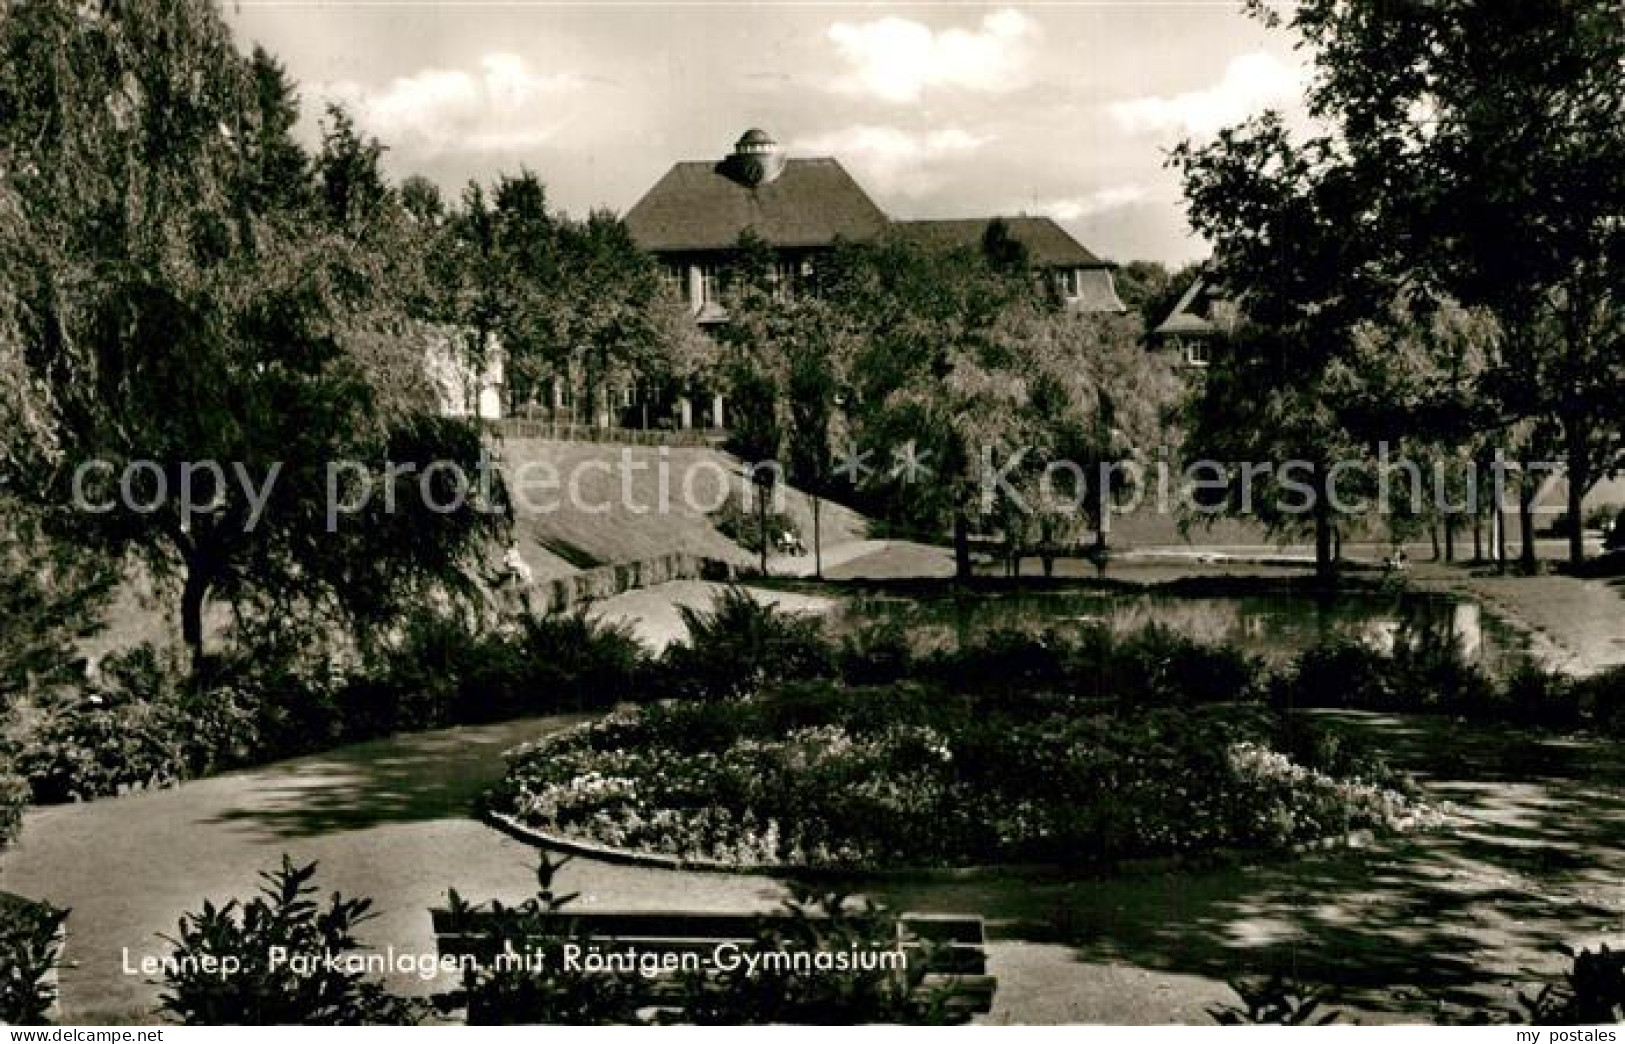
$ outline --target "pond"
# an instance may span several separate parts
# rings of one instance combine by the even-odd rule
[[[1003,629],[1035,632],[1051,628],[1061,633],[1101,625],[1121,633],[1159,624],[1207,643],[1233,645],[1276,662],[1330,639],[1355,640],[1388,652],[1399,643],[1458,643],[1467,658],[1498,674],[1510,669],[1526,655],[1524,639],[1472,602],[1434,594],[1349,592],[1331,598],[1285,593],[1216,596],[1078,589],[911,596],[864,595],[847,602],[835,615],[836,630],[861,630],[891,622],[902,626],[918,652],[951,647],[989,631]]]

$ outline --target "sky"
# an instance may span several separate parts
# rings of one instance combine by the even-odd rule
[[[427,175],[453,197],[468,183],[528,167],[545,182],[553,205],[576,215],[601,206],[623,213],[676,161],[723,157],[746,127],[764,127],[794,156],[834,155],[894,218],[944,218],[1026,213],[1053,216],[1097,254],[1119,261],[1150,259],[1176,265],[1206,255],[1205,245],[1188,231],[1175,175],[1163,165],[1167,150],[1189,136],[1198,140],[1268,107],[1299,111],[1305,72],[1285,30],[1267,29],[1241,13],[1239,0],[1084,0],[1027,4],[731,2],[687,3],[412,0],[227,0],[227,14],[244,48],[258,42],[280,58],[298,84],[312,141],[325,102],[342,102],[383,145],[392,176]]]

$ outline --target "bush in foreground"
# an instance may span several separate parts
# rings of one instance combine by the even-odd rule
[[[66,911],[0,894],[0,1022],[9,1025],[37,1025],[45,1023],[58,997],[55,985],[47,981],[59,961],[61,950],[60,931],[68,915]]]
[[[206,901],[200,911],[181,917],[171,956],[164,978],[159,1013],[186,1025],[408,1025],[421,1021],[427,1012],[422,1003],[389,994],[380,983],[346,967],[343,958],[362,949],[354,930],[373,916],[371,899],[346,899],[335,893],[324,909],[313,900],[316,863],[296,868],[285,855],[280,869],[262,873],[260,895],[242,905],[234,900],[218,907]],[[277,961],[275,954],[308,956],[309,962]]]

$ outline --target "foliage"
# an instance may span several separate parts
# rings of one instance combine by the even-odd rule
[[[69,912],[0,895],[0,1023],[13,1026],[43,1024],[57,1000],[56,986],[44,981],[56,967],[61,955],[60,932]]]
[[[112,582],[112,571],[96,560],[39,532],[37,518],[8,496],[0,496],[0,618],[7,622],[0,630],[0,726],[10,726],[14,701],[23,696],[40,694],[77,680],[72,647],[74,640],[95,632]],[[14,838],[31,791],[26,779],[15,771],[12,743],[0,744],[0,848]]]
[[[929,961],[915,956],[904,975],[887,968],[867,969],[835,975],[810,975],[767,962],[751,973],[748,955],[739,966],[727,971],[693,974],[686,980],[681,1009],[661,1021],[711,1025],[867,1025],[932,1025],[947,1022],[944,1004],[952,987],[947,985],[922,1002],[916,995]],[[764,955],[792,950],[844,954],[886,951],[895,948],[902,937],[898,920],[871,903],[853,904],[841,893],[821,893],[797,885],[783,907],[784,918],[763,922],[749,955]]]
[[[1176,150],[1195,224],[1213,242],[1224,279],[1253,319],[1290,344],[1308,407],[1325,405],[1316,377],[1347,352],[1356,323],[1376,319],[1398,298],[1416,314],[1450,301],[1489,311],[1502,336],[1481,372],[1435,386],[1396,406],[1407,432],[1425,440],[1487,434],[1521,460],[1563,453],[1574,518],[1593,476],[1616,459],[1621,434],[1615,407],[1625,375],[1625,312],[1619,295],[1625,167],[1618,70],[1625,53],[1616,5],[1606,0],[1531,5],[1495,0],[1451,0],[1382,11],[1332,0],[1313,0],[1284,15],[1264,3],[1248,5],[1268,25],[1284,23],[1313,61],[1307,96],[1315,132],[1295,135],[1275,112],[1221,132],[1212,143]],[[1571,561],[1584,558],[1581,533],[1570,534]],[[1236,417],[1237,433],[1259,427],[1259,417]]]
[[[190,719],[183,711],[174,674],[150,646],[141,646],[127,653],[109,657],[102,667],[103,679],[84,690],[70,693],[48,707],[25,738],[15,758],[16,769],[29,780],[35,800],[43,802],[82,800],[143,788],[173,784],[188,775]]]
[[[786,612],[740,588],[730,587],[719,594],[709,610],[681,605],[678,610],[687,632],[685,640],[667,647],[661,665],[665,695],[718,700],[745,697],[758,690],[771,679],[783,677],[801,678],[829,676],[834,671],[833,652],[821,633],[821,623],[815,618]]]
[[[610,406],[600,396],[613,383],[633,376],[646,381],[685,380],[708,366],[712,351],[671,293],[662,286],[656,261],[636,248],[623,224],[610,213],[596,211],[582,222],[549,208],[545,185],[529,170],[501,177],[489,188],[471,182],[458,203],[433,224],[431,234],[436,273],[432,310],[466,332],[469,358],[482,362],[500,345],[514,402],[537,398],[550,404],[548,382],[554,378],[583,393],[581,420],[594,420]]]
[[[55,694],[19,744],[14,761],[38,802],[88,800],[405,731],[493,721],[521,715],[602,708],[641,696],[650,670],[646,651],[625,627],[599,621],[582,611],[521,618],[502,626],[482,626],[455,612],[425,609],[410,616],[392,641],[347,664],[321,642],[294,634],[250,642],[196,674],[145,644],[105,658],[95,680]]]
[[[618,974],[577,971],[563,960],[566,945],[587,943],[584,937],[571,930],[559,931],[556,915],[577,897],[576,893],[561,895],[554,892],[554,880],[568,859],[555,861],[542,851],[537,872],[538,894],[513,907],[494,901],[488,913],[464,900],[455,890],[449,892],[447,904],[453,930],[471,931],[469,918],[478,912],[484,936],[479,951],[490,954],[515,953],[526,959],[506,964],[492,962],[464,969],[459,989],[435,1000],[445,1011],[464,1007],[468,1025],[603,1025],[639,1022],[632,984]]]
[[[1544,985],[1536,994],[1519,994],[1519,1002],[1531,1025],[1607,1025],[1625,1022],[1625,952],[1612,950],[1604,943],[1597,950],[1561,948],[1563,954],[1573,960],[1560,983]]]
[[[393,513],[376,505],[353,525],[328,526],[329,463],[452,461],[472,476],[480,459],[477,433],[465,423],[421,416],[432,402],[412,321],[413,291],[421,284],[412,224],[376,170],[380,146],[359,138],[343,113],[330,112],[321,153],[307,167],[289,136],[295,103],[275,63],[238,54],[219,10],[206,0],[152,0],[87,5],[51,0],[7,9],[0,23],[0,146],[9,156],[0,226],[0,255],[12,277],[0,319],[20,380],[3,388],[31,400],[11,405],[28,423],[6,427],[5,459],[15,467],[13,491],[44,509],[53,529],[113,557],[132,551],[178,591],[183,636],[197,658],[203,654],[205,610],[212,597],[263,617],[321,613],[345,623],[371,624],[413,595],[455,584],[500,515],[473,507],[436,513],[418,496],[397,497]],[[299,174],[307,186],[276,191],[275,180]],[[126,498],[118,483],[132,463],[140,468]]]
[[[778,552],[780,538],[787,534],[799,544],[801,537],[799,527],[791,516],[783,512],[769,511],[764,521],[762,512],[755,507],[747,507],[735,492],[730,491],[728,498],[720,508],[710,516],[713,524],[721,534],[747,551],[757,553],[765,546]]]
[[[1306,988],[1277,974],[1262,982],[1232,981],[1230,987],[1242,1001],[1241,1005],[1221,1005],[1209,1009],[1210,1016],[1221,1025],[1235,1026],[1256,1025],[1317,1026],[1334,1024],[1342,1017],[1336,1009],[1322,1009],[1326,991],[1319,988]]]
[[[335,893],[324,909],[314,901],[316,863],[297,868],[285,855],[280,869],[261,873],[260,895],[242,904],[234,899],[219,907],[206,900],[200,911],[181,916],[176,937],[164,937],[174,947],[173,960],[166,965],[159,1011],[168,1018],[189,1025],[414,1025],[426,1014],[421,1002],[391,996],[380,983],[347,966],[347,959],[363,950],[354,930],[374,916],[370,899],[346,899]]]

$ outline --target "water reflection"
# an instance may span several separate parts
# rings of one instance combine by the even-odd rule
[[[1331,599],[1306,595],[1198,596],[1077,590],[921,597],[862,597],[849,602],[837,616],[837,627],[860,630],[891,621],[902,625],[919,651],[951,647],[993,629],[1077,631],[1096,624],[1122,634],[1157,623],[1207,643],[1232,644],[1272,660],[1286,659],[1309,647],[1331,639],[1356,640],[1390,653],[1398,646],[1435,647],[1454,642],[1468,658],[1496,671],[1507,668],[1521,653],[1522,643],[1474,603],[1432,594],[1343,594]]]

